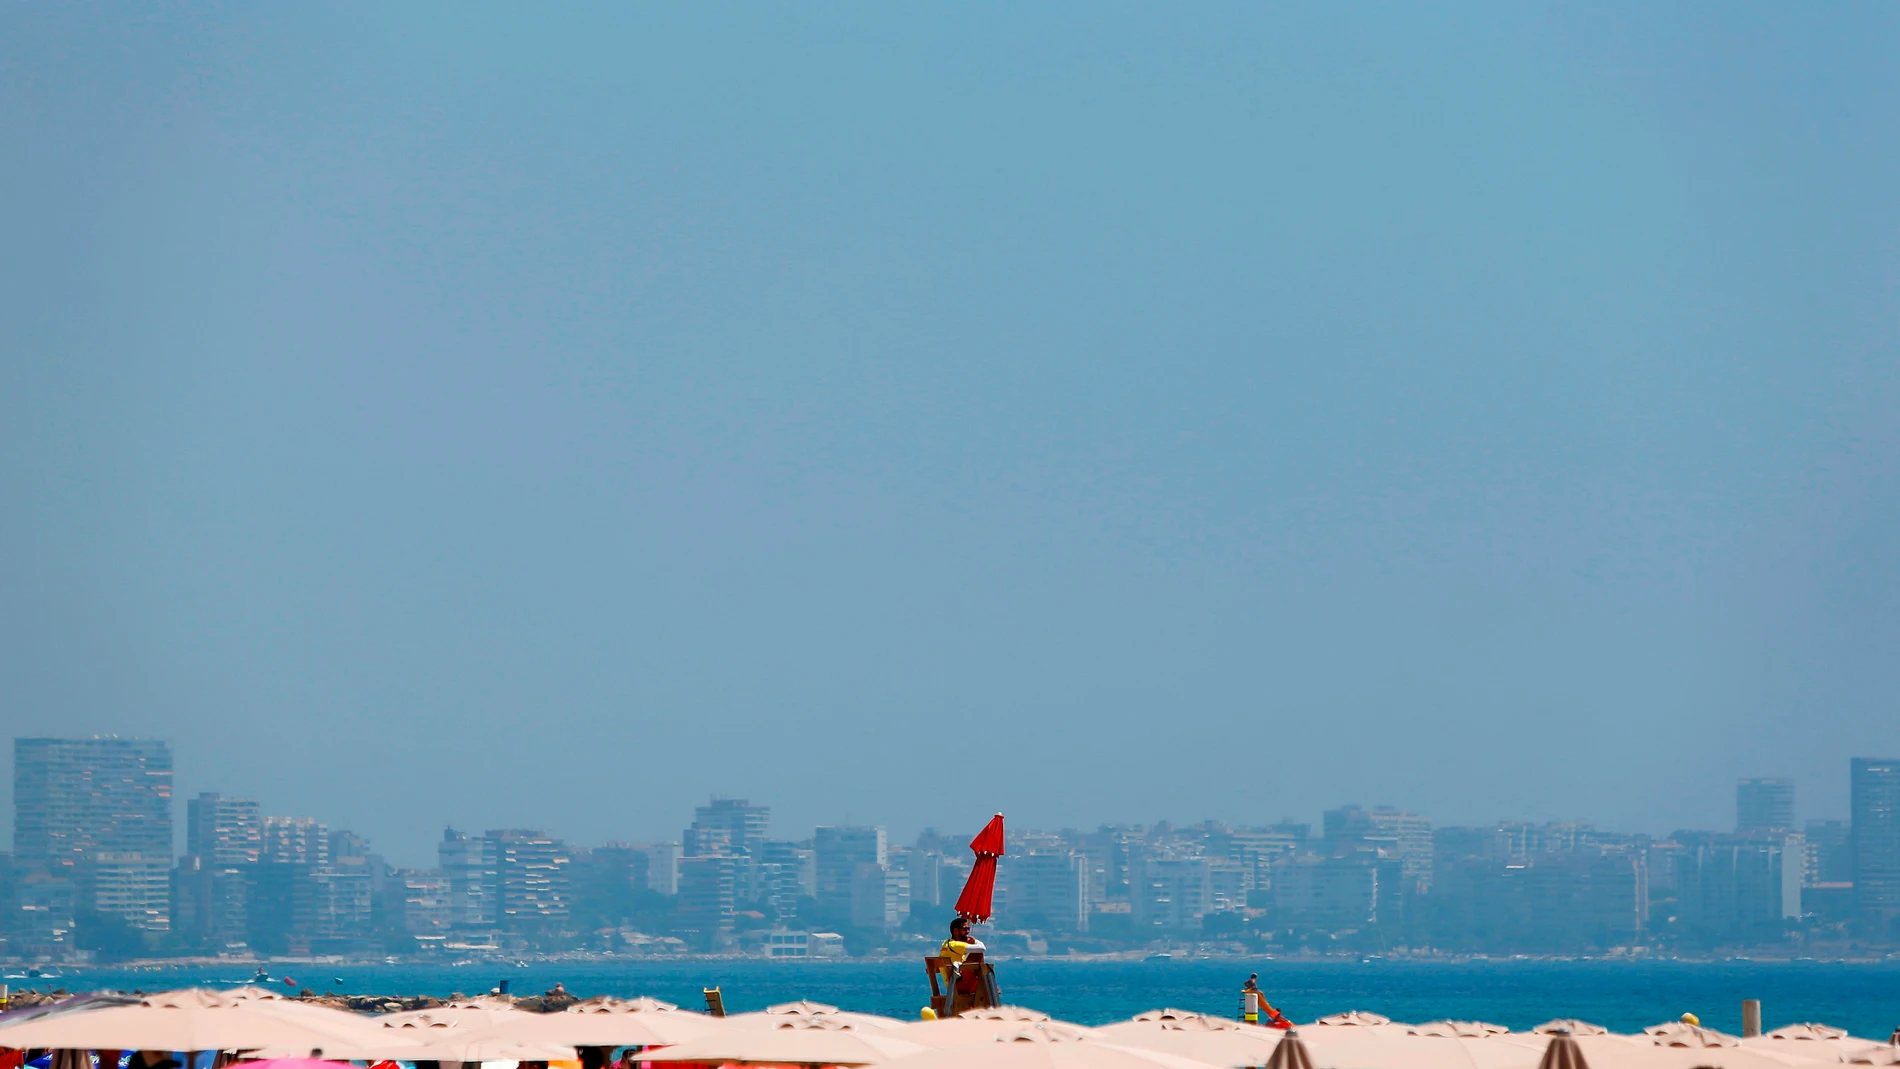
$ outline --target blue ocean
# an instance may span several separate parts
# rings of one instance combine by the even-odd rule
[[[1766,1027],[1808,1020],[1843,1027],[1860,1036],[1884,1040],[1900,1023],[1900,962],[1860,964],[1823,962],[1755,963],[1485,961],[1471,962],[1070,962],[1032,959],[997,962],[1005,1000],[1083,1024],[1107,1023],[1164,1005],[1230,1016],[1238,1007],[1238,990],[1249,972],[1258,971],[1270,1000],[1296,1022],[1347,1009],[1369,1010],[1409,1023],[1445,1018],[1486,1020],[1521,1030],[1554,1017],[1574,1017],[1626,1032],[1694,1011],[1708,1027],[1739,1033],[1742,1000],[1760,998]],[[848,1009],[913,1019],[926,1001],[928,983],[920,963],[708,960],[664,963],[532,962],[523,967],[488,964],[456,967],[271,965],[272,975],[287,975],[301,988],[340,994],[477,994],[506,981],[513,994],[537,994],[560,982],[575,995],[648,995],[694,1009],[703,1007],[702,988],[719,985],[730,1013],[755,1009],[805,997]],[[71,990],[156,990],[185,986],[228,986],[250,981],[245,966],[196,965],[128,970],[69,970],[56,981],[13,979],[16,988],[61,986]]]

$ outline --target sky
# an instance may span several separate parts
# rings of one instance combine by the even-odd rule
[[[1738,776],[1794,777],[1801,817],[1844,817],[1848,758],[1900,753],[1900,8],[1891,4],[964,4],[6,6],[0,14],[0,724],[13,736],[115,733],[171,740],[180,798],[211,789],[363,833],[397,863],[428,864],[442,828],[542,827],[578,844],[674,838],[713,794],[771,805],[776,835],[836,822],[973,832],[997,809],[1018,826],[1307,819],[1341,803],[1394,804],[1447,824],[1554,818],[1638,831],[1730,826]]]

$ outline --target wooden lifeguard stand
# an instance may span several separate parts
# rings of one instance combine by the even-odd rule
[[[939,1019],[948,1019],[969,1010],[995,1007],[1002,1004],[999,987],[992,967],[977,951],[960,965],[951,958],[939,956],[925,956],[924,961],[931,986],[930,1007]]]

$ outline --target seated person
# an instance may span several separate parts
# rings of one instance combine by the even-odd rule
[[[971,935],[969,918],[959,915],[950,923],[950,938],[941,943],[940,956],[961,965],[974,953],[979,961],[985,949],[984,944]]]

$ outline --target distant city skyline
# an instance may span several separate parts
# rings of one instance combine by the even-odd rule
[[[956,900],[972,867],[962,830],[926,831],[905,844],[877,823],[774,827],[771,806],[746,798],[709,798],[672,840],[583,843],[546,827],[443,828],[432,866],[393,864],[370,837],[312,816],[271,813],[262,802],[203,791],[186,802],[186,853],[173,856],[172,748],[162,739],[16,738],[14,824],[21,850],[0,859],[0,957],[11,963],[208,955],[235,957],[330,954],[351,958],[581,951],[635,958],[693,953],[762,957],[883,955],[932,945],[932,915]],[[1849,763],[1852,820],[1800,820],[1791,781],[1760,776],[1737,780],[1731,828],[1678,828],[1661,837],[1584,823],[1501,819],[1464,827],[1387,805],[1327,808],[1319,820],[1158,822],[1054,828],[1015,825],[994,870],[993,938],[1031,955],[1152,949],[1183,943],[1208,953],[1350,953],[1371,949],[1436,956],[1521,951],[1631,955],[1753,948],[1855,955],[1900,942],[1900,759],[1853,758]]]
[[[1036,820],[1031,812],[1010,815],[1018,827],[1045,829],[1073,827],[1083,830],[1105,825],[1150,825],[1160,822],[1188,825],[1214,820],[1241,826],[1294,821],[1319,826],[1321,814],[1344,805],[1386,806],[1425,817],[1437,826],[1480,826],[1498,821],[1577,822],[1608,830],[1658,836],[1685,829],[1734,830],[1766,829],[1779,826],[1762,814],[1786,811],[1795,830],[1811,822],[1846,821],[1852,803],[1837,813],[1814,813],[1798,783],[1785,776],[1738,775],[1724,799],[1727,818],[1701,825],[1660,816],[1642,826],[1615,826],[1578,813],[1553,818],[1500,812],[1474,820],[1448,820],[1398,799],[1343,799],[1316,805],[1309,811],[1270,812],[1232,817],[1203,814],[1159,814],[1148,818],[1057,823]],[[696,799],[680,799],[675,811],[648,810],[641,819],[594,840],[568,834],[570,841],[587,844],[638,841],[677,841],[687,850],[692,847],[693,813],[722,812],[720,836],[757,837],[757,830],[745,831],[750,793],[709,792]],[[193,816],[208,794],[267,815],[264,819],[289,819],[289,809],[266,797],[226,798],[232,793],[211,788],[172,788],[168,777],[167,790],[179,810],[170,821],[174,852],[189,850]],[[379,845],[379,853],[403,864],[423,864],[433,860],[441,826],[477,825],[449,814],[423,834],[429,849],[412,859],[392,852],[382,845],[415,837],[414,829],[398,824],[395,828],[347,825],[320,810],[296,814],[296,819],[316,819],[331,828],[350,827]],[[889,829],[891,841],[909,841],[928,828],[953,840],[960,829],[945,822],[907,827],[876,818],[866,798],[854,809],[830,819],[818,819],[805,826],[872,824]],[[1884,769],[1879,759],[1845,758],[1838,793],[1849,794],[1859,768],[1869,761]],[[126,747],[155,742],[168,747],[169,741],[145,737],[105,735]],[[506,819],[479,824],[482,828],[523,826],[537,822]],[[972,835],[990,815],[974,809],[967,817]],[[759,795],[757,804],[783,815],[789,807]],[[59,743],[60,739],[20,739],[34,744]],[[540,825],[560,834],[565,830],[557,823]],[[16,824],[9,822],[5,833],[11,841]],[[166,760],[176,759],[168,748]]]

